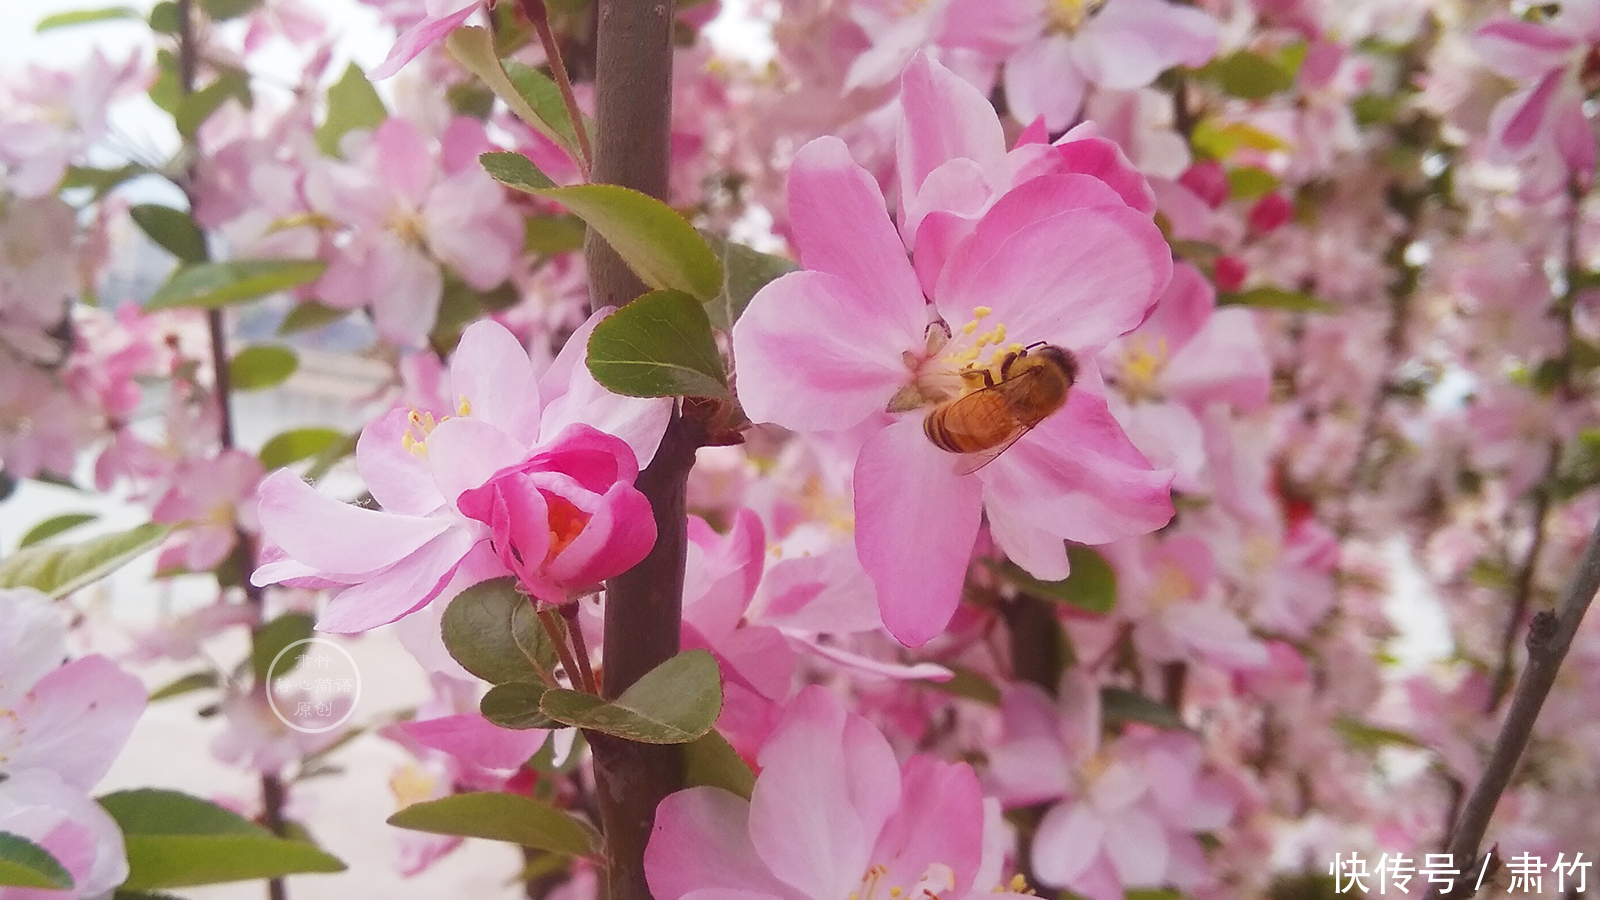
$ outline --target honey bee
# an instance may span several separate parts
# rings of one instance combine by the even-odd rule
[[[999,366],[998,382],[989,368],[963,373],[970,378],[982,377],[983,387],[935,406],[924,421],[924,432],[937,448],[966,457],[957,466],[957,474],[969,474],[987,465],[1029,431],[1064,405],[1077,374],[1077,362],[1069,351],[1053,345],[1041,343],[1006,353]]]

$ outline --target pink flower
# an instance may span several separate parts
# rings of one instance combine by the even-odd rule
[[[469,584],[506,574],[518,574],[530,593],[548,603],[565,602],[638,561],[655,541],[654,521],[647,503],[632,486],[640,459],[653,456],[672,402],[618,397],[598,387],[581,361],[587,335],[603,312],[581,328],[541,380],[536,378],[526,351],[503,326],[488,320],[468,327],[450,363],[449,410],[395,409],[366,426],[357,445],[357,467],[382,511],[345,505],[315,491],[286,469],[269,476],[260,487],[259,516],[270,545],[267,562],[253,575],[257,585],[281,582],[308,587],[343,587],[319,620],[319,629],[337,632],[364,631],[408,615],[438,596],[450,597]]]
[[[485,4],[483,0],[425,0],[425,17],[401,33],[386,59],[368,74],[372,80],[385,79],[393,75],[425,49],[441,40]]]
[[[865,718],[849,712],[825,689],[814,685],[802,691],[759,756],[760,773],[749,801],[715,787],[692,788],[667,797],[658,808],[644,863],[650,889],[658,900],[719,896],[792,900],[878,900],[929,893],[958,898],[987,889],[998,880],[999,860],[986,853],[986,813],[977,780],[968,766],[917,755],[899,766],[886,739]]]
[[[229,449],[210,459],[184,462],[174,475],[173,484],[152,510],[152,521],[185,525],[184,540],[163,553],[159,569],[180,566],[191,572],[205,572],[218,566],[233,549],[240,524],[240,513],[246,513],[244,526],[253,529],[252,504],[247,504],[263,474],[261,463],[253,453]]]
[[[1508,161],[1555,155],[1572,172],[1591,173],[1596,163],[1596,141],[1583,110],[1584,99],[1600,85],[1600,1],[1576,0],[1560,4],[1560,11],[1546,24],[1537,24],[1502,15],[1493,17],[1474,32],[1474,45],[1491,69],[1524,85],[1494,107],[1489,126],[1492,145]]]
[[[0,900],[71,900],[109,896],[112,890],[126,880],[129,872],[121,830],[111,816],[80,787],[65,783],[59,775],[47,769],[30,769],[9,774],[0,784],[0,833],[14,834],[38,844],[61,864],[73,878],[73,887],[63,891],[0,886]]]
[[[1201,66],[1216,54],[1219,39],[1217,23],[1203,10],[1160,0],[1107,0],[1101,4],[1082,0],[954,0],[946,14],[946,32],[958,35],[963,46],[1004,46],[1006,59],[1003,78],[1007,101],[1015,117],[1027,123],[1042,115],[1050,132],[1064,131],[1075,121],[1089,85],[1119,90],[1147,87],[1164,71],[1176,65]]]
[[[1153,471],[1110,416],[1094,358],[1101,347],[1141,323],[1171,276],[1171,254],[1148,214],[1134,208],[1108,182],[1083,174],[1051,174],[1024,181],[989,204],[968,234],[941,251],[922,252],[927,221],[916,231],[916,267],[908,259],[876,183],[836,138],[818,138],[798,152],[789,179],[789,219],[804,270],[781,277],[759,292],[732,332],[740,399],[751,418],[803,432],[846,430],[865,423],[870,433],[855,465],[856,551],[877,588],[885,627],[905,644],[920,645],[939,633],[952,616],[984,513],[1002,550],[1038,577],[1055,580],[1068,574],[1064,540],[1098,543],[1159,528],[1171,517],[1170,474]],[[1064,404],[988,465],[963,475],[963,459],[936,447],[924,432],[924,419],[938,405],[974,389],[976,372],[998,365],[1002,355],[1041,341],[1075,355],[1080,372]],[[937,169],[934,146],[923,171]],[[986,120],[971,117],[972,128],[986,128]]]

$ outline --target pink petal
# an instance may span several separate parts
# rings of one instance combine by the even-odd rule
[[[991,535],[1009,559],[1035,577],[1045,581],[1060,581],[1069,575],[1069,566],[1065,541],[1043,530],[1031,528],[1014,517],[1001,506],[988,506],[987,513]]]
[[[493,426],[513,441],[529,446],[538,434],[541,404],[539,390],[527,352],[520,341],[504,326],[492,320],[483,320],[474,323],[464,330],[450,361],[450,385],[454,395],[446,398],[454,414],[460,415],[459,406],[464,402],[470,406],[470,417]]]
[[[841,898],[858,885],[870,862],[870,849],[901,798],[900,773],[892,750],[882,735],[860,716],[850,713],[824,688],[814,686],[803,689],[791,704],[790,711],[758,755],[761,769],[750,803],[750,840],[772,874],[811,898]]]
[[[1535,84],[1508,97],[1494,110],[1498,114],[1503,107],[1511,113],[1499,128],[1491,127],[1491,134],[1507,148],[1515,152],[1526,148],[1544,129],[1553,97],[1561,86],[1565,74],[1565,70],[1553,70],[1545,75]]]
[[[688,896],[737,891],[741,897],[797,898],[803,896],[775,878],[755,850],[750,833],[750,803],[720,788],[696,787],[671,794],[658,805],[643,864],[651,894],[658,900],[682,900]]]
[[[498,472],[523,462],[527,457],[527,448],[489,423],[470,417],[457,417],[441,422],[427,438],[427,461],[434,480],[441,494],[450,505],[456,505],[462,492],[484,485]]]
[[[985,505],[1005,507],[1025,524],[1069,540],[1097,544],[1152,531],[1170,522],[1173,510],[1170,494],[1171,472],[1153,470],[1134,447],[1110,413],[1104,398],[1082,390],[1073,390],[1064,409],[1050,417],[976,475],[985,482]]]
[[[570,425],[583,424],[627,442],[640,467],[648,466],[658,447],[674,408],[673,398],[636,398],[614,394],[595,381],[582,359],[587,339],[587,332],[581,328],[567,342],[556,361],[558,366],[575,346],[579,364],[570,366],[559,394],[549,401],[540,420],[539,443],[548,443]],[[548,384],[551,376],[548,371],[540,384]]]
[[[1193,67],[1205,64],[1216,54],[1219,40],[1217,23],[1209,14],[1199,9],[1158,0],[1110,0],[1099,13],[1088,20],[1073,42],[1073,50],[1089,79],[1102,87],[1129,90],[1149,85],[1165,70],[1179,64]]]
[[[383,62],[369,73],[369,78],[374,81],[385,79],[393,75],[408,62],[428,47],[442,39],[468,18],[477,7],[474,3],[452,15],[441,18],[429,18],[422,20],[399,36],[397,42]]]
[[[603,493],[617,482],[632,483],[640,472],[630,447],[616,436],[602,432],[584,423],[576,423],[566,427],[531,456],[523,467],[528,470],[555,471],[571,478],[586,491],[597,494]]]
[[[954,872],[955,880],[952,896],[965,896],[970,889],[983,852],[984,825],[983,794],[970,765],[949,763],[924,755],[914,755],[906,763],[902,778],[903,802],[885,825],[871,856],[873,862],[889,867],[883,883],[903,887],[915,886],[933,864],[944,864]]]
[[[382,280],[373,294],[372,313],[376,330],[385,340],[404,348],[420,347],[425,344],[428,335],[435,324],[444,286],[438,262],[413,247],[400,245],[397,239],[386,233],[379,240],[384,248],[372,263],[382,274]]]
[[[655,544],[657,533],[655,518],[648,500],[629,482],[617,482],[604,496],[602,505],[577,537],[549,563],[547,570],[551,577],[575,589],[593,586],[632,567],[644,558]]]
[[[1566,56],[1576,45],[1574,38],[1550,28],[1503,15],[1494,17],[1473,32],[1471,44],[1489,67],[1500,75],[1520,81],[1531,81],[1541,78],[1552,69],[1566,65]]]
[[[14,711],[23,738],[19,746],[4,755],[7,771],[15,772],[34,767],[49,769],[73,786],[85,791],[92,789],[106,773],[130,735],[146,704],[146,693],[141,682],[102,655],[90,655],[48,672],[30,691],[23,705]]]
[[[693,517],[689,520],[690,538],[683,596],[683,613],[685,620],[693,622],[701,632],[716,640],[733,633],[748,608],[761,577],[766,549],[765,530],[759,517],[751,510],[741,509],[736,512],[733,525],[725,539],[716,533],[701,519]]]
[[[757,422],[772,422],[799,431],[844,430],[883,410],[896,391],[910,379],[901,354],[923,347],[927,320],[919,298],[916,323],[883,317],[881,298],[862,294],[862,289],[828,273],[805,271],[782,276],[759,291],[733,329],[733,341],[738,395],[747,413]]]
[[[876,321],[880,329],[920,336],[926,324],[925,302],[902,244],[889,218],[881,191],[871,175],[853,161],[843,140],[825,136],[807,143],[796,155],[789,172],[788,207],[794,239],[803,269],[835,275],[850,284],[865,307],[862,317]],[[836,323],[834,327],[847,327],[849,323]]]
[[[1154,213],[1156,206],[1154,195],[1148,181],[1114,141],[1095,136],[1069,140],[1065,139],[1055,145],[1054,165],[1061,171],[1090,175],[1103,181],[1115,191],[1128,206],[1142,213]]]
[[[876,589],[885,627],[903,644],[918,647],[943,631],[958,606],[962,585],[976,539],[981,511],[981,490],[977,479],[954,474],[955,457],[934,447],[924,433],[921,417],[907,417],[873,435],[862,448],[854,474],[857,552]]]
[[[1221,310],[1214,314],[1200,333],[1173,356],[1168,363],[1164,386],[1170,397],[1198,406],[1217,401],[1232,404],[1238,411],[1249,412],[1263,408],[1270,398],[1272,373],[1270,360],[1251,311],[1237,308]]]
[[[853,673],[862,680],[880,680],[884,679],[908,681],[921,680],[943,683],[952,679],[955,673],[941,665],[928,662],[905,664],[854,653],[832,644],[825,644],[815,639],[788,633],[787,638],[791,643],[827,660],[845,671]]]
[[[377,166],[375,174],[383,190],[391,194],[410,212],[420,207],[435,176],[436,170],[428,139],[413,125],[403,117],[389,117],[374,131],[370,147]]]
[[[494,769],[508,769],[520,767],[538,750],[548,736],[549,732],[539,729],[514,730],[498,727],[476,712],[430,719],[401,722],[397,726],[402,732],[421,745],[444,752],[467,764]]]
[[[1175,263],[1170,282],[1147,319],[1133,333],[1142,336],[1148,344],[1164,342],[1170,352],[1177,352],[1205,327],[1216,309],[1215,290],[1202,274],[1191,263]]]
[[[345,589],[332,598],[317,622],[318,630],[333,633],[357,633],[390,623],[415,611],[437,596],[457,566],[478,541],[473,533],[465,528],[451,528],[418,550],[368,580]]]
[[[1061,803],[1052,808],[1041,822],[1032,844],[1032,855],[1035,873],[1042,882],[1055,886],[1067,886],[1087,869],[1100,853],[1105,835],[1105,826],[1086,805],[1079,803]]]
[[[437,510],[444,505],[444,499],[438,490],[423,458],[406,448],[403,439],[410,429],[409,408],[396,408],[372,421],[363,429],[356,446],[357,470],[372,496],[385,511],[408,516],[424,516]]]
[[[1075,352],[1096,349],[1141,323],[1170,278],[1171,257],[1167,242],[1148,217],[1122,206],[1072,209],[1023,225],[1034,211],[1021,199],[1014,203],[997,203],[947,266],[936,291],[937,306],[950,322],[967,322],[977,306],[991,307],[994,322],[1005,323],[1013,341],[1046,341]],[[1088,176],[1053,176],[1028,182],[1011,193],[1055,191],[1060,179],[1079,179],[1073,192],[1092,184],[1109,194],[1111,190]]]
[[[1168,858],[1168,849],[1165,831],[1154,817],[1142,809],[1131,809],[1105,821],[1105,848],[1123,884],[1129,887],[1160,887],[1165,881]]]
[[[901,76],[901,105],[896,148],[902,204],[917,196],[929,174],[949,160],[964,158],[972,160],[991,182],[1000,183],[1004,174],[1006,147],[1002,128],[989,100],[975,88],[923,52],[914,57]]]
[[[292,559],[325,573],[352,575],[373,572],[396,563],[444,532],[450,526],[441,519],[399,515],[360,508],[322,495],[301,480],[294,472],[284,469],[273,473],[260,484],[258,514],[264,532]]]
[[[1087,80],[1073,58],[1072,47],[1063,36],[1053,35],[1029,44],[1011,56],[1007,61],[1003,76],[1007,101],[1014,116],[1023,122],[1042,117],[1050,132],[1060,132],[1069,127],[1076,118],[1082,106]]]

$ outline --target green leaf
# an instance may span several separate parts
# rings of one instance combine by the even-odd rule
[[[442,618],[441,631],[446,648],[457,661],[471,673],[493,684],[500,685],[516,682],[542,686],[553,680],[557,654],[537,616],[530,598],[519,591],[514,577],[502,577],[470,586],[449,603]]]
[[[149,25],[156,34],[174,35],[178,32],[179,19],[178,10],[176,4],[173,0],[161,0],[153,5],[147,19]]]
[[[346,435],[326,446],[315,454],[311,464],[304,473],[306,480],[315,483],[327,474],[336,463],[354,453],[359,440],[359,432]]]
[[[180,97],[175,115],[175,123],[181,136],[190,139],[194,138],[200,126],[230,98],[237,99],[246,109],[252,105],[253,99],[250,91],[248,74],[240,69],[223,69],[214,80],[203,88],[185,96]]]
[[[920,683],[926,686],[955,696],[973,700],[992,706],[998,706],[1001,701],[1001,694],[998,688],[986,677],[967,667],[944,663],[954,674],[952,678],[942,682],[929,680]]]
[[[375,129],[387,118],[387,111],[380,97],[361,69],[351,62],[339,80],[327,90],[328,111],[322,124],[316,129],[315,138],[318,147],[325,156],[338,157],[339,140],[352,130]]]
[[[1212,119],[1205,119],[1197,124],[1191,136],[1191,142],[1196,152],[1213,159],[1224,160],[1240,149],[1251,149],[1269,151],[1289,149],[1290,145],[1275,135],[1249,125],[1237,122],[1219,123]]]
[[[338,430],[324,427],[308,427],[283,432],[269,439],[260,452],[259,456],[264,467],[268,469],[275,469],[315,455],[335,445],[347,436]]]
[[[315,301],[305,301],[298,304],[288,312],[278,328],[278,335],[288,335],[320,328],[349,316],[350,310],[330,307]]]
[[[216,673],[209,671],[197,671],[183,676],[151,693],[148,699],[150,703],[182,695],[198,690],[215,687],[219,684]]]
[[[1278,309],[1297,312],[1332,312],[1337,310],[1336,306],[1301,292],[1291,291],[1271,286],[1263,286],[1236,293],[1219,293],[1217,300],[1218,306],[1239,305],[1270,309]]]
[[[705,304],[712,326],[725,332],[729,332],[754,295],[764,286],[782,275],[795,270],[797,264],[784,257],[760,252],[738,243],[702,233],[710,239],[722,263],[724,278],[721,291]]]
[[[1254,167],[1239,167],[1227,172],[1227,178],[1230,189],[1230,195],[1235,199],[1245,201],[1256,200],[1277,189],[1280,183],[1278,177],[1266,170]]]
[[[299,873],[344,871],[344,863],[310,843],[276,837],[265,829],[215,804],[173,790],[139,789],[110,794],[99,800],[124,833],[130,873],[122,888],[131,891],[179,887],[278,877]]]
[[[620,308],[595,326],[587,345],[587,364],[596,381],[615,393],[636,397],[693,396],[730,399],[721,359],[705,308],[690,295],[676,291],[653,291]]]
[[[145,305],[146,312],[181,307],[214,308],[250,300],[312,282],[321,276],[327,264],[321,260],[298,259],[269,259],[191,264],[179,268]]]
[[[1187,729],[1186,725],[1172,709],[1144,695],[1123,688],[1105,687],[1101,689],[1102,718],[1107,724],[1114,725],[1130,722],[1141,722],[1165,729]]]
[[[510,60],[503,62],[496,50],[492,33],[482,26],[463,26],[454,30],[446,40],[446,46],[459,62],[492,90],[517,117],[561,146],[570,157],[576,159],[579,155],[575,132],[557,86],[535,70]]]
[[[723,705],[720,672],[714,658],[708,651],[696,649],[680,653],[650,671],[610,703],[590,694],[561,689],[548,689],[541,700],[541,709],[553,719],[570,725],[642,743],[673,744],[691,742],[710,731]]]
[[[93,198],[97,200],[116,187],[129,180],[146,174],[150,174],[152,170],[148,167],[133,163],[129,163],[114,169],[73,166],[69,167],[60,185],[62,191],[80,188],[87,188],[91,190]]]
[[[99,516],[95,513],[67,513],[44,520],[29,530],[20,540],[19,549],[36,544],[83,524],[97,520]]]
[[[1108,613],[1114,608],[1117,594],[1117,582],[1115,572],[1098,552],[1089,547],[1073,545],[1067,548],[1071,572],[1066,579],[1055,582],[1046,582],[1035,578],[1015,564],[1008,561],[998,567],[998,573],[1022,591],[1035,597],[1068,605],[1089,613],[1101,615]]]
[[[74,881],[70,873],[46,850],[34,843],[20,836],[0,831],[0,886],[8,886],[64,890],[74,887]]]
[[[479,158],[488,173],[508,186],[557,201],[586,222],[590,228],[600,235],[650,288],[682,290],[703,302],[714,298],[722,288],[722,273],[716,255],[689,223],[671,207],[641,192],[610,184],[587,184],[558,188],[523,155],[512,152],[488,152]]]
[[[297,642],[309,639],[313,636],[314,622],[313,616],[303,613],[292,612],[283,614],[261,626],[253,636],[251,656],[253,672],[258,683],[264,682],[273,674],[284,675],[294,667],[280,663],[274,670],[273,663],[284,650]]]
[[[708,786],[721,788],[746,799],[750,799],[756,778],[750,767],[720,732],[714,728],[701,737],[684,745],[685,787]]]
[[[581,219],[569,215],[529,217],[525,222],[524,251],[532,254],[548,255],[579,250],[583,246],[585,227]]]
[[[185,263],[203,263],[208,257],[204,234],[188,212],[156,204],[141,204],[131,207],[129,212],[132,219],[154,242]]]
[[[247,348],[238,353],[229,363],[230,386],[236,390],[251,391],[274,387],[285,381],[298,367],[298,358],[294,352],[284,347],[273,345],[261,345]]]
[[[173,528],[169,524],[148,523],[126,531],[95,538],[78,544],[34,546],[21,550],[0,562],[0,588],[32,587],[53,599],[58,598],[100,579],[160,543]]]
[[[486,719],[502,727],[517,730],[558,728],[563,726],[544,714],[540,708],[540,701],[546,689],[545,685],[521,681],[514,681],[495,685],[486,692],[480,702],[480,711]]]
[[[121,6],[70,11],[46,16],[37,23],[35,30],[40,33],[53,29],[110,20],[129,19],[137,20],[142,18],[139,12],[131,7]]]
[[[263,0],[201,0],[201,5],[208,18],[218,22],[240,17],[249,14],[262,5]]]
[[[1197,76],[1214,84],[1229,95],[1250,100],[1261,100],[1292,88],[1294,84],[1294,72],[1280,63],[1247,50],[1240,50],[1226,56],[1217,58],[1195,71]]]
[[[1412,748],[1422,748],[1426,746],[1415,738],[1402,732],[1369,724],[1348,716],[1344,716],[1334,719],[1333,727],[1352,749],[1372,752],[1387,746],[1398,746]]]
[[[408,806],[386,820],[391,826],[430,833],[503,841],[539,850],[571,856],[594,856],[597,852],[598,838],[591,827],[566,812],[524,796],[499,792],[475,792],[459,794]]]

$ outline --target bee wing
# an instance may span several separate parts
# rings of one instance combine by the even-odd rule
[[[1032,429],[1032,425],[1017,427],[999,444],[985,450],[960,456],[955,467],[955,473],[960,476],[974,473],[991,463]]]

